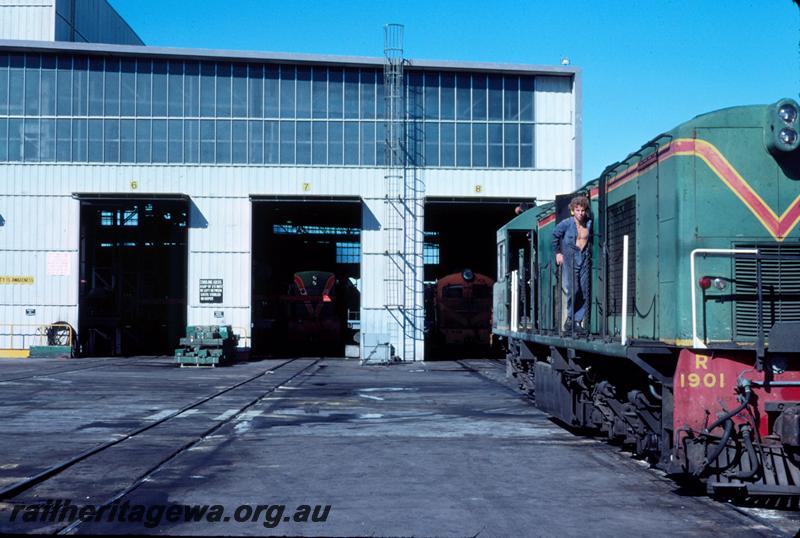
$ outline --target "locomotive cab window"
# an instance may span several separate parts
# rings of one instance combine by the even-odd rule
[[[461,298],[463,295],[463,287],[459,285],[451,285],[444,288],[442,293],[443,297],[448,298]]]
[[[507,273],[507,265],[506,254],[505,241],[500,241],[497,246],[497,277],[498,281],[504,281]]]
[[[514,230],[509,232],[509,262],[508,266],[509,272],[516,270],[526,270],[527,266],[526,262],[530,255],[530,239],[531,233],[527,230]]]

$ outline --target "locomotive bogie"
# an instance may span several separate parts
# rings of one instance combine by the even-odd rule
[[[634,454],[657,461],[664,451],[660,445],[663,427],[660,404],[665,390],[651,376],[632,366],[619,368],[627,359],[616,357],[609,362],[609,357],[592,353],[577,353],[567,348],[535,346],[528,342],[514,340],[509,343],[510,351],[508,357],[512,377],[516,380],[519,386],[535,399],[537,406],[567,426],[581,430],[593,431],[617,443],[628,446]]]

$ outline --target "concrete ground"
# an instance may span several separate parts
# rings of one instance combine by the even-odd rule
[[[0,360],[0,447],[0,498],[0,532],[64,532],[88,534],[381,536],[638,536],[654,535],[719,536],[793,536],[800,526],[797,512],[738,507],[683,492],[676,484],[604,442],[575,435],[557,426],[505,383],[502,364],[478,360],[364,367],[341,359],[263,360],[212,369],[176,368],[168,358]],[[9,487],[51,469],[42,482],[11,497]],[[58,472],[52,466],[81,454],[86,458]],[[82,508],[85,521],[68,519]],[[92,454],[92,449],[116,441],[114,445]]]

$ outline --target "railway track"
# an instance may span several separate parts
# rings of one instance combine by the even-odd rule
[[[499,385],[518,396],[526,396],[509,385],[506,381],[506,368],[504,359],[464,359],[454,361],[467,371],[475,375]],[[492,372],[490,376],[482,370],[489,370]]]
[[[39,370],[36,374],[13,377],[0,378],[0,384],[45,377],[88,370],[92,369],[103,368],[122,365],[130,362],[130,358],[123,361],[117,361],[111,362],[106,359],[100,359],[99,361],[95,361],[89,365],[83,365],[83,367],[54,369],[43,371]]]
[[[127,449],[125,445],[151,446],[161,436],[174,436],[176,431],[186,430],[187,418],[191,417],[194,431],[178,434],[178,442],[168,447],[166,453],[162,453],[139,466],[139,471],[132,480],[128,479],[96,494],[92,504],[99,508],[110,504],[131,492],[170,461],[202,441],[227,424],[236,421],[252,407],[299,376],[309,372],[321,359],[290,359],[234,384],[211,393],[144,425],[122,434],[117,438],[89,449],[65,460],[57,462],[38,473],[0,489],[0,500],[10,505],[48,497],[54,494],[65,498],[63,491],[75,488],[85,474],[85,470],[98,461],[97,468],[102,468],[103,464],[116,461],[126,461],[126,454],[142,454],[133,446]],[[82,522],[78,520],[69,525],[46,529],[51,533],[72,533]],[[262,385],[259,380],[267,381],[267,386]]]

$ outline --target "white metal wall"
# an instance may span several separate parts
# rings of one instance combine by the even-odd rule
[[[534,106],[536,122],[534,136],[535,152],[535,165],[537,169],[559,171],[569,170],[573,175],[571,187],[561,188],[556,193],[568,192],[579,186],[579,180],[575,174],[575,142],[577,138],[576,99],[573,80],[569,77],[537,76],[534,82]]]
[[[386,207],[385,198],[378,192],[363,195],[361,243],[361,295],[360,299],[361,317],[361,338],[360,342],[362,357],[369,353],[370,348],[376,345],[389,343],[389,332],[387,313],[385,307],[385,279],[386,268],[384,238],[380,223],[385,222]],[[375,178],[382,182],[383,177],[376,174]]]
[[[556,195],[574,190],[574,172],[573,168],[551,167],[551,169],[533,171],[527,170],[488,170],[482,171],[433,169],[425,170],[426,186],[426,195],[430,197],[518,197],[529,198],[536,197],[540,200],[552,200]],[[543,145],[557,148],[559,144],[552,142],[543,142]],[[569,153],[568,149],[558,150]]]
[[[75,12],[71,12],[73,4],[71,0],[0,0],[0,39],[36,40],[47,41],[68,41],[115,44],[143,45],[142,41],[121,16],[104,0],[79,0],[74,2]]]
[[[240,345],[249,347],[251,284],[251,205],[248,198],[238,197],[218,198],[198,195],[190,200],[188,291],[189,309],[187,315],[187,325],[227,324],[233,326],[236,333],[243,337]],[[223,279],[223,304],[199,304],[199,279]]]
[[[54,0],[0,0],[0,39],[39,40],[50,41],[54,40],[55,17]]]
[[[77,322],[78,286],[78,242],[79,208],[78,202],[49,181],[41,174],[52,175],[40,168],[17,165],[3,168],[4,187],[0,193],[0,283],[4,277],[26,277],[26,284],[0,284],[0,348],[28,346],[42,342],[21,342],[18,337],[12,343],[10,334],[33,332],[35,325],[60,321]],[[48,185],[43,190],[27,188],[26,182]]]

